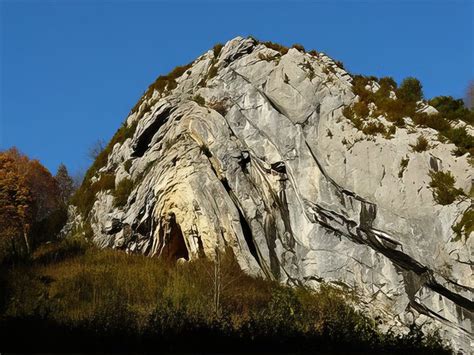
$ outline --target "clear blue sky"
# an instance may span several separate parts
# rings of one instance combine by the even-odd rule
[[[98,138],[109,140],[148,85],[159,75],[166,73],[177,65],[188,63],[218,42],[224,42],[238,35],[254,37],[284,44],[301,43],[308,49],[316,49],[342,61],[350,72],[381,76],[392,76],[398,81],[409,75],[421,79],[427,98],[442,94],[462,97],[469,80],[474,79],[473,36],[473,0],[443,1],[439,0],[411,1],[252,1],[233,2],[229,1],[84,1],[28,1],[0,0],[1,26],[0,150],[15,145],[29,156],[40,159],[54,174],[59,163],[64,162],[72,172],[88,166],[87,149]]]

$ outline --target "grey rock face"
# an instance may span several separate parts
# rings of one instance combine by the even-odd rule
[[[132,179],[135,185],[124,207],[114,207],[114,198],[110,191],[99,192],[90,215],[95,241],[99,246],[119,248],[148,255],[185,259],[214,256],[216,248],[231,247],[242,269],[292,285],[305,284],[317,288],[322,281],[343,284],[357,292],[363,302],[357,306],[384,319],[383,327],[404,331],[412,320],[430,329],[439,328],[442,334],[457,350],[468,353],[472,346],[473,303],[472,238],[454,241],[451,227],[473,202],[466,198],[444,207],[435,203],[430,186],[429,170],[453,172],[458,186],[468,193],[472,183],[472,169],[466,156],[456,157],[450,153],[455,146],[439,142],[435,131],[411,126],[398,129],[392,139],[365,135],[342,116],[342,109],[359,99],[352,92],[351,77],[324,54],[312,55],[291,49],[283,56],[262,44],[238,37],[227,43],[215,59],[212,50],[198,58],[177,81],[178,86],[166,94],[156,93],[126,120],[130,126],[139,119],[133,138],[115,146],[102,172],[115,172],[116,184],[125,178]],[[417,154],[410,147],[422,133],[433,144],[430,150]],[[217,74],[209,79],[208,70],[217,67]],[[198,105],[196,97],[204,98],[205,106]],[[401,169],[401,159],[409,159],[406,167]],[[433,107],[424,107],[425,112],[435,112]],[[378,90],[378,85],[372,85],[371,90]]]

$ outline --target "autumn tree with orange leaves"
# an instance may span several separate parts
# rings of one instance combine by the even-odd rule
[[[60,207],[59,190],[56,180],[44,166],[37,160],[31,160],[16,149],[15,148],[0,152],[0,251],[5,259],[5,255],[15,257],[25,252],[29,253],[34,242],[35,235],[31,233],[37,223],[41,223]],[[0,254],[0,263],[3,258]]]

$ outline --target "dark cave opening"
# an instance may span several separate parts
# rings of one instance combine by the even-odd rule
[[[165,245],[162,251],[162,257],[169,260],[177,260],[183,257],[185,260],[189,260],[189,255],[187,247],[185,243],[181,228],[176,222],[175,216],[173,214],[169,222],[169,233],[165,242]]]

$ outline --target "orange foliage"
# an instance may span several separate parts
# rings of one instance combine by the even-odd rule
[[[31,160],[14,148],[0,152],[0,241],[3,246],[10,244],[9,248],[13,248],[13,252],[17,252],[20,245],[24,242],[27,250],[29,249],[29,232],[34,223],[44,219],[59,206],[59,190],[56,182],[47,169],[36,160]]]

